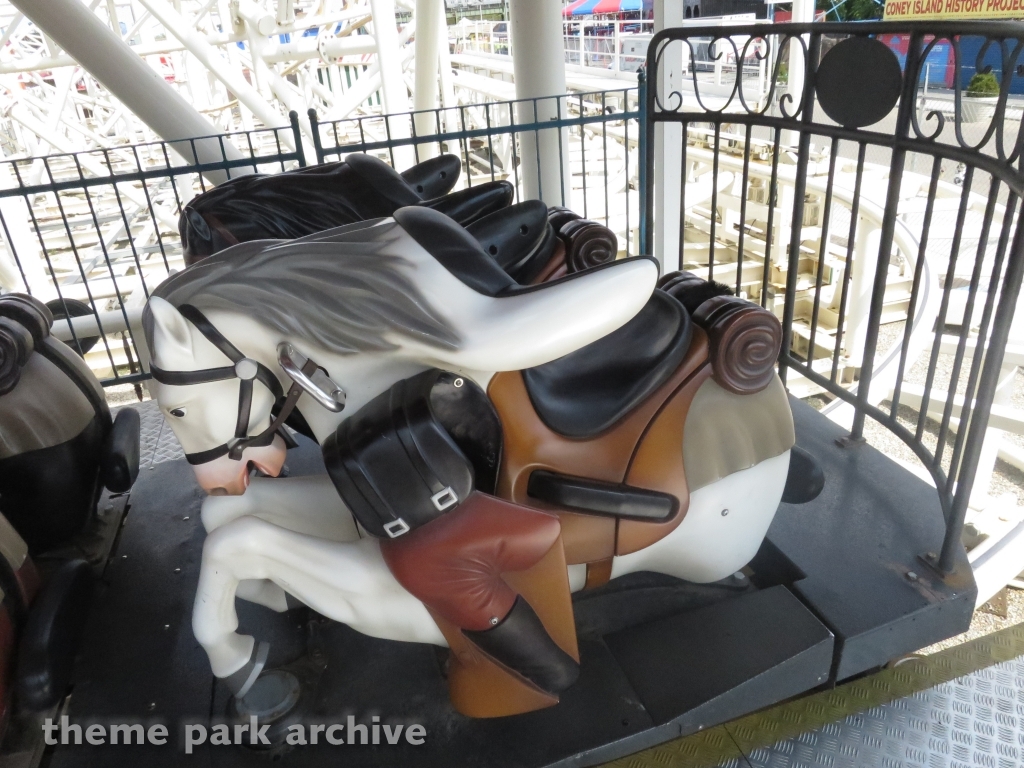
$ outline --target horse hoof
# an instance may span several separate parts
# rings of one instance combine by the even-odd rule
[[[301,686],[297,677],[286,670],[271,670],[260,676],[245,695],[235,699],[235,710],[242,717],[256,716],[260,721],[278,720],[289,712],[297,703],[301,694]]]
[[[251,659],[241,668],[224,679],[225,683],[236,697],[244,697],[255,683],[266,664],[270,647],[269,643],[263,642],[254,643]]]
[[[257,750],[272,749],[284,745],[289,726],[297,722],[299,706],[302,697],[303,687],[297,676],[286,670],[278,669],[268,671],[258,677],[244,696],[234,697],[230,706],[231,713],[241,722],[250,723],[254,717],[261,732],[264,725],[270,727],[262,734],[269,744],[262,741],[245,745]]]

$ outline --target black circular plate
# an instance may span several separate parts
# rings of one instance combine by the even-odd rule
[[[857,128],[873,124],[884,118],[897,103],[901,91],[902,73],[897,56],[882,42],[872,38],[852,37],[837,43],[823,58],[817,71],[816,88],[819,105],[830,118],[844,127]]]

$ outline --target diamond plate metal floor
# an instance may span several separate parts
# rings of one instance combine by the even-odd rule
[[[797,700],[608,764],[606,768],[877,768],[1017,768],[1024,766],[1024,624],[994,634],[809,697]]]
[[[134,403],[129,406],[139,412],[141,421],[140,440],[140,466],[142,470],[153,469],[157,464],[183,458],[184,452],[167,423],[155,400],[151,400],[139,403]]]

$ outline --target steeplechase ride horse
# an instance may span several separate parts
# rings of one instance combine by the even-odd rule
[[[186,266],[237,243],[261,239],[292,239],[352,223],[392,215],[400,206],[421,205],[439,210],[465,226],[510,205],[515,194],[512,184],[501,179],[452,192],[462,169],[458,156],[443,154],[420,163],[400,173],[372,155],[353,153],[343,160],[271,175],[253,174],[230,180],[189,200],[178,219]]]
[[[646,570],[705,584],[731,576],[753,558],[785,493],[790,501],[808,500],[820,490],[812,461],[797,450],[788,399],[773,367],[782,333],[771,313],[681,273],[658,280],[658,264],[647,256],[622,260],[533,287],[517,285],[464,229],[434,210],[418,207],[397,210],[393,218],[355,224],[294,241],[239,244],[173,276],[156,290],[144,315],[159,403],[208,496],[201,513],[207,533],[192,625],[214,671],[242,700],[259,680],[268,654],[265,645],[237,632],[236,595],[283,611],[290,597],[369,636],[450,646],[449,691],[456,710],[479,717],[513,714],[556,704],[579,658],[569,592]],[[280,426],[295,409],[323,449],[328,475],[250,479],[251,466],[276,476],[286,457]],[[444,560],[454,561],[469,585],[461,600],[493,611],[492,630],[467,625],[423,573],[463,590]],[[467,519],[491,521],[471,531]]]
[[[537,199],[513,205],[514,189],[509,181],[498,180],[451,192],[462,168],[458,157],[447,154],[422,162],[401,173],[374,156],[355,152],[342,161],[271,175],[250,175],[231,180],[193,198],[182,211],[178,224],[187,266],[233,245],[258,240],[299,238],[355,222],[389,216],[402,206],[419,205],[440,211],[465,227],[495,261],[519,283],[530,285],[614,260],[617,254],[617,238],[611,230],[562,207],[549,208]]]

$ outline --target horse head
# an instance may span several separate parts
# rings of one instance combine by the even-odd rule
[[[517,285],[463,228],[438,212],[425,208],[404,208],[392,218],[354,224],[293,241],[259,241],[236,245],[168,279],[153,294],[144,317],[159,403],[205,490],[215,495],[244,493],[250,464],[273,476],[281,471],[286,444],[274,429],[293,391],[293,403],[321,443],[342,420],[397,381],[432,366],[459,372],[485,387],[494,372],[525,369],[554,360],[616,330],[639,312],[653,292],[659,269],[651,258],[630,259],[530,288]],[[344,411],[320,406],[308,381],[298,381],[282,367],[279,350],[285,344],[311,363],[307,374],[346,394]]]
[[[247,388],[250,401],[246,415],[234,407],[243,379],[233,380],[245,364],[237,365],[176,308],[162,298],[154,297],[147,306],[152,332],[153,369],[171,374],[222,371],[205,381],[176,384],[173,377],[158,385],[157,399],[196,473],[197,479],[204,490],[213,495],[231,495],[243,493],[248,485],[250,464],[269,475],[278,475],[284,463],[286,446],[281,435],[271,435],[269,444],[245,446],[239,458],[233,458],[228,450],[221,451],[237,433],[240,419],[244,435],[260,434],[269,426],[271,411],[277,399],[275,391],[269,387],[253,385]]]

